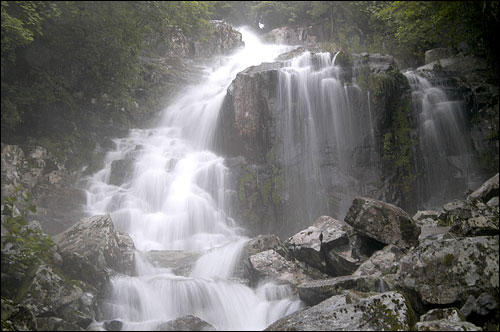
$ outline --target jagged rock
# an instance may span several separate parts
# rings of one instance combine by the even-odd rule
[[[462,314],[466,317],[468,317],[472,314],[482,316],[486,316],[493,312],[495,312],[498,307],[498,303],[493,296],[487,293],[482,293],[477,299],[471,295],[467,300],[460,310]]]
[[[145,258],[150,262],[157,268],[167,268],[171,269],[174,274],[183,276],[187,277],[190,273],[194,266],[197,260],[201,255],[200,253],[195,253],[182,251],[164,250],[152,250],[144,253]]]
[[[355,69],[359,68],[363,66],[368,66],[371,72],[376,73],[384,73],[393,69],[398,68],[394,60],[394,57],[390,55],[377,54],[363,53],[360,54],[352,54],[353,60],[353,65]]]
[[[59,234],[54,237],[55,242],[60,248],[62,253],[76,253],[86,258],[94,266],[96,270],[102,270],[109,269],[129,275],[133,273],[134,265],[134,245],[132,240],[128,234],[124,234],[116,230],[109,215],[95,216],[82,219],[69,229],[64,232]]]
[[[349,235],[352,231],[352,227],[345,223],[326,216],[321,216],[312,225],[289,238],[286,243],[288,249],[294,257],[321,271],[334,275],[344,275],[352,273],[356,267],[356,260],[349,258],[347,253],[350,252],[349,243]],[[330,255],[333,257],[327,257],[331,251],[335,251]]]
[[[412,315],[412,310],[410,305],[401,293],[395,292],[387,292],[381,294],[364,297],[358,299],[352,296],[340,295],[333,296],[322,302],[310,308],[292,314],[280,319],[269,326],[264,330],[271,331],[297,330],[322,331],[332,331],[341,330],[345,331],[366,330],[409,330],[414,323],[411,319]]]
[[[429,311],[425,314],[420,317],[420,321],[416,325],[417,331],[481,331],[483,329],[469,322],[466,322],[464,318],[460,312],[455,308],[446,308],[444,309],[434,309]]]
[[[271,122],[272,118],[271,110],[273,110],[276,99],[276,92],[278,77],[278,69],[282,67],[282,63],[266,63],[256,66],[252,66],[239,73],[228,88],[228,92],[222,106],[219,125],[221,132],[221,136],[218,140],[219,149],[229,156],[243,156],[250,161],[265,162],[266,156],[272,145],[272,139],[275,129]]]
[[[437,227],[438,225],[438,220],[439,212],[437,211],[428,210],[424,210],[422,211],[417,211],[417,213],[412,217],[415,221],[418,226],[422,227],[426,226],[427,227]]]
[[[399,265],[399,260],[403,257],[404,253],[400,249],[394,245],[386,245],[383,249],[376,252],[369,258],[361,264],[358,268],[353,274],[353,276],[382,276],[388,274],[393,274],[397,272]]]
[[[465,320],[464,318],[458,309],[454,308],[447,308],[443,309],[433,309],[429,311],[420,317],[420,321],[446,320],[450,322],[460,322]]]
[[[288,260],[272,249],[250,256],[250,261],[252,269],[255,270],[258,275],[260,280],[273,280],[282,284],[289,284],[294,289],[303,282],[307,281],[311,281],[314,279],[326,278],[328,276],[315,269],[307,266],[305,264],[295,260]]]
[[[477,296],[485,292],[494,294],[498,292],[499,284],[499,269],[498,265],[499,255],[498,251],[499,241],[499,236],[485,236],[483,237],[462,238],[430,241],[424,241],[402,258],[398,272],[399,278],[398,284],[404,289],[409,290],[411,294],[416,294],[414,301],[429,305],[463,304],[470,295]]]
[[[37,321],[34,314],[28,306],[14,303],[13,301],[2,297],[1,300],[1,308],[2,330],[7,331],[34,331],[38,329]]]
[[[492,197],[499,196],[499,173],[497,173],[480,186],[480,187],[468,196],[466,200],[469,202],[472,202],[480,199],[483,203],[487,203]]]
[[[433,320],[435,321],[416,322],[416,330],[419,331],[482,331],[483,329],[469,322],[451,322],[447,320]]]
[[[280,239],[275,235],[272,234],[268,235],[259,235],[256,237],[249,240],[246,244],[246,251],[249,256],[268,250],[273,249],[277,251],[280,251],[283,245]]]
[[[82,282],[68,280],[63,276],[56,273],[48,266],[41,264],[36,271],[33,278],[27,287],[25,292],[22,297],[20,303],[30,307],[31,311],[37,316],[42,316],[47,317],[54,316],[81,327],[86,328],[96,316],[97,311],[95,290]]]
[[[368,276],[345,276],[322,280],[318,280],[304,283],[298,286],[298,292],[301,300],[307,304],[313,306],[323,301],[332,296],[341,294],[342,290],[350,290],[367,293],[370,292],[379,292],[382,290],[387,290],[388,288],[384,281],[378,277]]]
[[[278,44],[293,45],[302,45],[310,43],[315,43],[317,37],[313,35],[313,31],[311,26],[307,27],[299,27],[295,28],[289,27],[282,27],[274,29],[266,33],[262,38],[266,41],[272,43]]]
[[[79,326],[69,322],[57,317],[37,317],[38,331],[86,331]]]
[[[452,50],[454,49],[446,48],[434,48],[436,49],[432,49],[425,52],[425,64],[427,64],[436,60],[447,58],[448,58],[454,55],[456,53]]]
[[[372,238],[385,244],[393,244],[399,247],[408,249],[418,244],[418,238],[420,234],[420,230],[413,219],[405,212],[401,209],[391,204],[369,198],[356,197],[353,202],[344,220],[357,231],[368,237]]]
[[[174,320],[161,324],[157,326],[156,331],[217,331],[212,325],[205,321],[195,316],[191,315],[185,315]]]

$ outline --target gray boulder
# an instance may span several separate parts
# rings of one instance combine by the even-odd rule
[[[264,34],[262,38],[266,41],[272,43],[278,44],[293,45],[302,45],[316,42],[316,36],[314,36],[313,31],[311,26],[307,27],[282,27],[274,29]]]
[[[352,227],[345,223],[326,216],[322,216],[315,221],[313,225],[289,238],[285,244],[292,255],[299,260],[304,262],[311,266],[331,275],[344,275],[352,273],[357,266],[355,259],[349,257],[350,248],[349,245],[349,234],[352,233]]]
[[[129,275],[133,273],[134,267],[134,246],[133,241],[128,234],[122,233],[116,230],[109,215],[103,216],[95,216],[82,219],[69,229],[55,236],[54,239],[64,257],[64,254],[77,254],[87,259],[93,268],[97,272],[110,270]]]
[[[444,320],[439,320],[420,322],[416,322],[416,330],[419,331],[483,331],[483,329],[469,322],[463,321],[465,322],[453,322],[442,319]]]
[[[156,331],[217,331],[212,325],[205,321],[195,316],[191,315],[185,315],[174,320],[163,323],[157,326]]]
[[[97,298],[95,289],[80,281],[74,281],[70,282],[63,276],[56,273],[48,266],[41,264],[36,271],[34,277],[26,288],[20,303],[29,307],[35,316],[40,317],[56,317],[72,323],[84,328],[88,326],[96,316],[98,311],[96,302]]]
[[[183,251],[165,250],[152,250],[143,254],[145,258],[157,268],[167,268],[171,269],[174,274],[178,275],[188,277],[194,266],[197,260],[201,255],[200,253],[195,253]]]
[[[361,264],[358,268],[352,275],[355,276],[381,276],[396,273],[399,267],[399,263],[400,259],[404,256],[404,253],[397,247],[393,245],[388,245],[382,249],[376,252],[369,258]]]
[[[425,52],[425,64],[427,64],[436,60],[442,59],[444,58],[448,58],[454,55],[456,53],[452,50],[454,49],[446,48],[434,48],[436,49],[432,49]]]
[[[288,284],[294,289],[303,282],[307,281],[311,281],[315,279],[327,278],[328,276],[313,268],[308,266],[305,264],[296,260],[288,260],[272,249],[252,255],[249,259],[255,274],[259,276],[259,280],[272,280],[280,284]]]
[[[401,209],[391,204],[370,198],[356,197],[353,202],[344,220],[362,234],[385,244],[393,244],[401,248],[408,249],[418,244],[418,238],[420,234],[420,229],[409,215]]]
[[[313,306],[323,301],[332,296],[341,294],[343,290],[351,290],[359,292],[380,292],[388,288],[384,281],[378,277],[368,276],[344,276],[329,279],[312,281],[303,283],[298,287],[298,291],[300,299],[309,305]]]
[[[415,221],[418,226],[423,227],[425,226],[430,227],[437,227],[438,225],[438,219],[439,213],[438,211],[426,210],[420,210],[422,211],[417,211],[417,213],[412,217]]]
[[[303,330],[301,331],[345,331],[368,330],[410,330],[414,323],[411,319],[414,315],[410,305],[402,294],[397,292],[387,292],[385,293],[357,298],[356,296],[346,295],[339,295],[333,296],[322,302],[312,307],[292,314],[280,319],[269,326],[264,330],[269,331]]]
[[[424,241],[402,258],[398,272],[398,285],[412,294],[416,294],[415,300],[426,305],[433,305],[464,304],[470,295],[477,296],[483,293],[498,294],[499,284],[499,269],[498,265],[499,255],[498,251],[499,243],[499,236],[486,236],[430,241]]]

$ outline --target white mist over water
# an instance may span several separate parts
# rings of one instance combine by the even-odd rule
[[[425,208],[438,208],[450,200],[462,197],[465,190],[476,188],[482,182],[474,177],[477,166],[475,153],[469,138],[465,111],[463,106],[463,102],[451,100],[442,89],[416,73],[409,71],[404,73],[411,85],[413,108],[417,115],[419,144],[419,148],[423,154],[425,174],[423,178],[423,203]]]
[[[292,292],[274,284],[265,284],[254,290],[230,279],[236,264],[247,239],[232,218],[228,198],[228,171],[223,158],[208,150],[213,140],[219,111],[229,85],[239,72],[250,66],[273,60],[278,55],[292,48],[288,46],[264,45],[251,32],[241,29],[246,48],[229,57],[216,70],[205,69],[206,76],[201,83],[188,89],[164,111],[160,125],[152,129],[132,129],[128,137],[115,140],[116,149],[106,154],[103,169],[92,176],[87,193],[87,208],[90,215],[110,214],[116,227],[130,235],[138,251],[161,250],[178,250],[203,253],[195,265],[189,277],[175,275],[168,269],[155,267],[136,254],[136,276],[116,276],[111,281],[111,290],[105,306],[105,320],[118,319],[124,322],[123,330],[154,330],[160,324],[187,314],[194,315],[208,322],[219,330],[259,330],[265,328],[275,320],[301,308],[303,302],[291,297]],[[122,181],[112,179],[120,166],[125,174]]]
[[[286,212],[285,220],[290,220],[294,231],[307,227],[322,215],[331,215],[341,218],[346,212],[356,194],[366,195],[362,188],[364,175],[354,169],[356,154],[369,156],[374,149],[373,128],[370,109],[366,96],[356,84],[344,83],[341,67],[334,65],[338,51],[332,59],[330,53],[313,53],[306,52],[300,56],[289,61],[279,70],[279,83],[276,126],[277,134],[277,155],[283,166],[283,190],[288,196],[289,206],[294,207]]]

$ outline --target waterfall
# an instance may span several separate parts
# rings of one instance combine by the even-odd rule
[[[463,102],[451,100],[440,86],[433,84],[427,79],[416,73],[409,71],[404,73],[411,85],[413,110],[416,115],[418,135],[418,147],[422,155],[424,175],[421,179],[422,193],[421,203],[424,208],[435,209],[454,198],[462,198],[465,190],[475,188],[480,184],[480,180],[476,179],[477,167],[476,156],[470,140],[470,135],[467,128],[466,116]]]
[[[285,218],[294,224],[296,231],[306,227],[321,215],[331,215],[341,218],[347,211],[355,194],[362,194],[360,181],[363,177],[363,170],[355,168],[355,164],[359,165],[359,156],[370,156],[374,148],[373,129],[369,101],[357,85],[344,83],[340,67],[334,65],[330,53],[322,53],[312,54],[308,52],[286,63],[279,73],[279,82],[277,110],[277,154],[284,171],[283,190],[286,194],[288,203],[292,208],[285,212]]]
[[[163,323],[183,315],[194,315],[210,323],[218,330],[261,330],[276,320],[302,307],[302,302],[292,296],[291,292],[276,291],[279,296],[266,296],[273,289],[281,286],[266,284],[253,289],[233,280],[234,270],[247,239],[230,213],[228,169],[224,164],[224,159],[211,151],[219,110],[229,85],[239,72],[250,66],[271,60],[291,47],[261,44],[257,37],[242,28],[246,48],[231,56],[217,69],[206,68],[204,77],[201,83],[188,89],[162,113],[162,118],[158,127],[149,129],[132,129],[127,137],[114,140],[116,148],[105,155],[104,168],[90,178],[87,193],[87,210],[90,215],[110,214],[116,227],[130,235],[139,253],[151,250],[180,250],[202,254],[188,277],[176,275],[169,269],[155,266],[136,254],[136,276],[116,276],[112,278],[109,293],[104,302],[104,320],[122,320],[124,330],[154,330]],[[124,175],[115,177],[120,168]]]

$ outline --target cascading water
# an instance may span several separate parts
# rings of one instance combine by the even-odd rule
[[[422,180],[422,203],[424,208],[438,208],[450,200],[462,197],[465,190],[477,187],[481,180],[476,178],[478,169],[474,150],[470,141],[466,123],[466,117],[463,102],[450,100],[442,87],[434,85],[427,79],[413,72],[404,72],[411,86],[413,108],[417,116],[419,144],[418,146],[423,156],[425,175]]]
[[[181,316],[190,314],[205,320],[219,330],[261,330],[275,320],[301,308],[303,302],[292,297],[290,290],[274,284],[264,284],[254,290],[231,279],[239,256],[247,240],[231,216],[227,193],[229,189],[227,169],[222,158],[208,150],[212,143],[219,110],[229,85],[239,71],[265,61],[270,61],[291,47],[261,44],[256,37],[243,28],[242,32],[246,47],[227,59],[224,65],[211,72],[207,68],[204,82],[189,89],[164,111],[161,124],[158,128],[143,130],[133,129],[128,137],[115,140],[116,149],[106,155],[104,168],[91,177],[87,197],[88,212],[93,215],[110,214],[116,227],[131,236],[138,251],[136,255],[136,276],[116,276],[111,281],[110,294],[104,305],[105,320],[118,319],[123,322],[122,330],[153,330],[163,323]],[[142,258],[142,253],[151,250],[178,250],[203,253],[188,276],[175,275],[170,269],[156,267]],[[117,165],[129,166],[129,174],[121,181],[111,180]]]
[[[330,53],[322,53],[312,54],[307,52],[302,55],[286,63],[279,73],[279,84],[277,110],[277,155],[282,164],[284,172],[283,191],[287,194],[288,204],[294,208],[284,212],[289,214],[285,219],[290,220],[298,230],[308,226],[318,217],[324,214],[341,218],[347,211],[355,194],[366,194],[363,185],[363,173],[355,169],[354,164],[360,164],[358,159],[361,154],[368,158],[374,149],[373,129],[369,101],[356,84],[345,84],[342,78],[341,67],[335,66]]]

